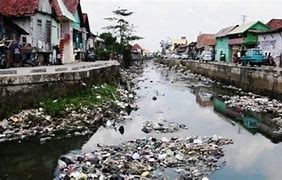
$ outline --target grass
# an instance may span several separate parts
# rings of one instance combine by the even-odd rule
[[[101,105],[106,102],[111,101],[120,100],[120,96],[116,86],[112,84],[103,84],[101,85],[93,86],[93,87],[83,90],[80,91],[71,96],[61,97],[55,100],[51,99],[46,100],[45,102],[41,103],[42,108],[44,109],[45,113],[54,117],[61,117],[65,115],[65,114],[74,110],[78,111],[82,108],[92,107],[96,105]]]

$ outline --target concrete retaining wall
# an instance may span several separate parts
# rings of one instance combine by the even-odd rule
[[[40,73],[28,75],[22,75],[2,76],[0,79],[0,117],[2,118],[6,116],[10,113],[20,111],[18,110],[34,107],[36,106],[42,101],[49,98],[56,98],[67,95],[71,94],[81,89],[85,88],[85,85],[90,86],[96,83],[102,83],[115,80],[115,79],[119,72],[119,64],[108,64],[103,66],[97,67],[92,67],[88,69],[83,68],[72,71],[66,72],[44,73]]]
[[[282,72],[281,68],[267,67],[248,67],[236,66],[228,64],[212,63],[201,63],[194,61],[167,60],[162,60],[161,62],[166,64],[173,63],[180,63],[184,65],[193,72],[196,73],[201,74],[224,83],[233,85],[241,88],[246,91],[250,91],[259,94],[268,96],[272,98],[276,98],[282,100]]]

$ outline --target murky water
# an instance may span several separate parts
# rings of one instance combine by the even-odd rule
[[[243,179],[258,180],[279,180],[282,176],[282,172],[280,168],[282,161],[280,154],[282,151],[282,143],[276,144],[266,137],[265,132],[271,131],[272,127],[261,125],[262,128],[254,129],[246,128],[243,123],[237,121],[235,115],[233,120],[218,112],[221,109],[214,110],[213,103],[209,98],[205,97],[205,93],[231,93],[224,89],[201,86],[191,89],[191,82],[186,80],[176,80],[179,78],[175,74],[163,75],[162,70],[153,65],[153,63],[149,63],[150,66],[145,68],[144,73],[139,82],[140,89],[137,93],[140,98],[136,103],[141,109],[131,114],[133,119],[122,124],[126,128],[123,135],[113,129],[99,128],[95,134],[91,137],[78,137],[70,139],[57,140],[41,145],[36,142],[10,143],[0,144],[0,179],[52,179],[57,160],[61,155],[66,154],[74,150],[86,152],[94,148],[98,144],[118,144],[127,140],[147,136],[141,129],[145,121],[161,122],[165,120],[186,124],[190,129],[171,134],[152,134],[155,136],[181,136],[198,135],[202,136],[215,134],[233,139],[234,145],[225,146],[225,155],[224,160],[228,163],[225,167],[211,175],[210,179],[221,180]],[[152,100],[152,96],[157,96],[157,101]]]

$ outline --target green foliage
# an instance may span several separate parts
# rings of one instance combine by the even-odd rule
[[[56,99],[58,100],[53,100],[49,99],[42,103],[42,108],[44,109],[45,113],[50,115],[54,117],[61,117],[65,115],[73,110],[79,111],[82,107],[90,108],[96,105],[100,105],[104,103],[109,101],[120,100],[120,98],[119,94],[115,85],[109,84],[104,84],[102,85],[94,86],[91,88],[84,90],[78,92],[72,96],[63,97]]]
[[[114,15],[114,17],[109,17],[104,19],[110,22],[109,26],[103,28],[111,32],[116,37],[115,40],[119,39],[119,43],[113,42],[109,34],[111,33],[107,33],[103,34],[103,37],[107,39],[105,43],[107,47],[106,47],[108,54],[112,55],[113,54],[117,54],[122,55],[123,59],[121,59],[121,65],[128,67],[131,61],[132,61],[131,50],[132,46],[131,48],[130,42],[133,41],[143,39],[142,37],[135,35],[136,31],[136,26],[133,26],[135,25],[129,23],[126,19],[127,17],[132,15],[134,13],[127,9],[123,9],[119,8],[118,9],[113,11]],[[112,43],[111,47],[108,43]]]

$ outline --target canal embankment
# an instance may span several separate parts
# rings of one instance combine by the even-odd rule
[[[133,79],[143,70],[137,67],[131,71],[127,70],[119,70],[119,64],[114,62],[107,63],[102,66],[86,69],[84,68],[66,72],[60,80],[58,73],[38,74],[35,76],[42,76],[42,79],[36,79],[36,77],[14,76],[5,78],[27,78],[28,83],[24,84],[10,83],[0,88],[7,88],[8,92],[9,96],[4,98],[4,94],[7,93],[2,91],[2,106],[6,105],[3,102],[13,100],[8,98],[14,96],[14,103],[7,104],[6,111],[0,109],[7,114],[12,114],[0,121],[0,142],[16,140],[38,139],[42,142],[58,138],[93,134],[95,129],[100,125],[113,124],[116,122],[124,120],[130,111],[134,109],[132,103],[134,100],[134,84]],[[22,108],[22,110],[17,113],[9,109],[14,106],[15,109]],[[22,97],[24,101],[16,101],[17,95]],[[35,104],[29,105],[32,100]],[[11,87],[17,86],[15,90]],[[55,89],[50,89],[52,87]]]
[[[245,91],[248,91],[267,96],[271,98],[276,98],[282,100],[282,68],[266,67],[244,67],[239,65],[237,66],[231,64],[215,63],[204,63],[196,61],[167,60],[158,60],[158,62],[168,65],[181,64],[194,73],[200,74],[225,84],[232,85],[241,88]]]
[[[265,96],[248,91],[238,85],[237,87],[231,85],[228,81],[224,80],[224,78],[220,79],[215,78],[216,75],[209,75],[209,73],[201,73],[206,66],[211,66],[212,68],[213,64],[206,64],[199,65],[200,70],[193,69],[189,66],[199,66],[195,64],[190,64],[195,62],[185,62],[177,60],[167,60],[163,61],[158,61],[165,66],[178,74],[184,78],[193,79],[204,82],[204,83],[212,88],[221,89],[221,90],[214,94],[210,94],[206,97],[211,97],[213,100],[215,111],[219,112],[239,122],[251,130],[255,129],[271,139],[274,142],[280,142],[282,138],[282,103],[277,99]],[[222,99],[220,103],[218,103],[218,99]],[[231,75],[226,74],[226,78]],[[191,85],[193,89],[196,85]],[[227,92],[221,91],[225,89]],[[210,69],[206,69],[207,72]]]
[[[116,78],[119,72],[119,63],[115,61],[101,61],[99,62],[94,62],[90,63],[84,62],[71,64],[60,66],[31,67],[23,68],[13,68],[0,71],[0,118],[6,117],[21,110],[33,107],[38,107],[41,102],[47,99],[55,99],[59,97],[69,95],[98,83],[98,84],[115,81]]]

